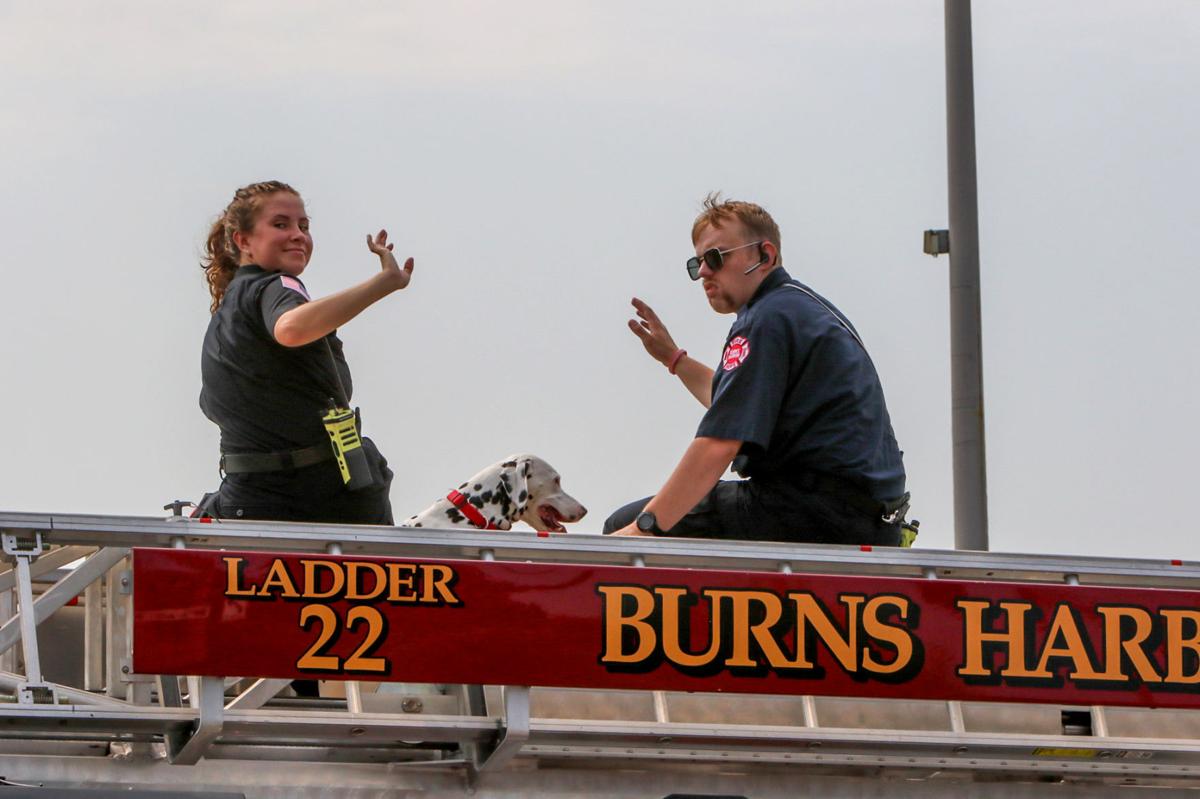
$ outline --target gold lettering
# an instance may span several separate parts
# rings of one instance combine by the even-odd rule
[[[257,596],[268,596],[273,589],[277,589],[281,598],[297,598],[301,595],[297,591],[283,560],[276,558],[272,563],[265,579],[257,591]]]
[[[394,563],[390,562],[386,564],[389,575],[389,593],[387,598],[389,602],[405,603],[417,601],[417,596],[414,590],[414,577],[416,569],[415,564],[407,563]]]
[[[245,557],[228,556],[223,558],[226,568],[225,595],[233,597],[269,596],[292,599],[328,600],[340,597],[353,601],[368,602],[386,597],[386,602],[458,605],[462,602],[454,592],[453,583],[457,575],[451,566],[441,564],[423,564],[353,560],[342,561],[313,558],[301,558],[294,574],[289,571],[289,563],[279,557],[271,561],[266,576],[259,586],[244,580]]]
[[[1044,647],[1035,672],[1041,677],[1052,677],[1047,665],[1051,657],[1067,657],[1073,661],[1073,669],[1069,675],[1072,680],[1088,680],[1103,679],[1105,675],[1095,671],[1087,652],[1082,633],[1078,628],[1075,617],[1069,605],[1061,604],[1057,609],[1049,630]],[[1065,646],[1056,646],[1060,636]]]
[[[1200,611],[1172,609],[1161,609],[1160,614],[1166,619],[1166,660],[1168,668],[1166,679],[1167,683],[1188,684],[1200,683],[1200,668],[1188,676],[1183,673],[1183,658],[1185,649],[1190,649],[1195,655],[1200,655]],[[1193,636],[1184,640],[1183,625],[1185,619],[1190,620],[1192,624]]]
[[[645,660],[654,652],[657,642],[654,628],[644,620],[653,613],[655,602],[651,592],[643,588],[631,586],[601,586],[596,589],[604,596],[605,644],[600,660],[606,663],[635,663]],[[622,647],[624,629],[631,629],[637,636],[637,645],[633,653],[626,655]],[[625,597],[633,597],[635,604],[634,613],[629,616],[621,615]]]
[[[776,667],[790,664],[768,629],[777,624],[782,616],[782,604],[780,598],[772,592],[751,590],[707,590],[703,593],[710,598],[714,611],[713,626],[715,638],[717,634],[719,615],[717,609],[723,599],[730,600],[731,644],[729,656],[725,660],[725,665],[731,667],[753,668],[761,665],[750,657],[749,642],[752,634],[770,664]],[[757,624],[750,625],[751,606],[755,604],[761,606],[765,612],[763,620]]]
[[[955,672],[960,676],[991,676],[993,672],[983,667],[983,644],[987,642],[1002,644],[1007,653],[1006,666],[1000,673],[1005,677],[1037,677],[1043,675],[1027,670],[1025,664],[1025,614],[1033,608],[1032,603],[1004,601],[998,603],[1006,618],[1006,630],[1002,632],[984,632],[983,627],[983,611],[991,606],[991,602],[976,600],[958,600],[955,605],[964,611],[964,646],[965,664]]]
[[[345,576],[340,564],[332,561],[303,559],[300,561],[304,570],[303,588],[304,586],[303,597],[307,599],[322,599],[336,596],[343,588],[345,581]],[[318,568],[324,568],[331,576],[331,587],[324,591],[319,591],[320,578],[317,572]]]
[[[665,657],[671,662],[684,667],[700,667],[711,663],[718,654],[721,645],[720,602],[713,601],[711,609],[712,621],[710,628],[710,643],[707,651],[699,654],[690,654],[684,650],[680,638],[685,625],[681,623],[680,612],[680,599],[688,590],[681,588],[656,588],[655,592],[662,598],[662,644]]]
[[[435,592],[441,596],[441,601],[449,605],[460,604],[460,601],[453,592],[449,584],[455,575],[453,570],[448,566],[441,564],[421,564],[423,590],[421,602],[435,604],[440,601],[434,596]]]
[[[243,589],[239,587],[241,572],[240,564],[245,560],[239,557],[223,557],[223,561],[226,563],[227,571],[227,586],[225,592],[225,596],[251,596],[255,595],[255,589],[252,587]]]
[[[796,633],[796,660],[792,665],[801,668],[812,668],[813,666],[805,649],[807,638],[806,627],[811,625],[817,635],[846,671],[853,672],[858,670],[857,655],[858,610],[863,600],[862,596],[852,595],[838,598],[847,608],[847,630],[844,637],[822,607],[810,593],[793,592],[787,595],[795,603],[797,612]]]
[[[903,596],[881,595],[873,598],[867,602],[863,610],[863,631],[870,638],[892,645],[897,650],[896,658],[889,664],[881,663],[874,658],[869,647],[862,647],[862,666],[869,671],[882,674],[888,674],[898,672],[908,666],[914,654],[914,648],[911,633],[905,628],[891,626],[882,621],[880,609],[885,606],[897,607],[901,619],[908,619],[909,600]]]
[[[368,561],[347,561],[345,565],[346,573],[346,590],[345,599],[350,600],[371,600],[383,593],[387,586],[385,571],[379,564]],[[362,577],[364,570],[372,575],[374,581],[371,590],[364,589]]]
[[[1152,621],[1149,613],[1138,607],[1107,607],[1101,606],[1096,609],[1105,618],[1105,679],[1124,682],[1130,680],[1130,676],[1122,671],[1121,654],[1122,650],[1127,654],[1141,680],[1147,683],[1161,682],[1161,678],[1154,667],[1149,661],[1141,645],[1152,634]],[[1121,635],[1121,622],[1122,618],[1131,619],[1135,626],[1133,637],[1125,641]]]

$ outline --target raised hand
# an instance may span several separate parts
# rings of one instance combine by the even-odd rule
[[[411,256],[406,260],[403,269],[399,265],[393,253],[394,244],[388,242],[388,232],[382,228],[374,237],[367,233],[367,243],[369,250],[380,257],[382,273],[388,276],[394,290],[404,289],[410,282],[415,263]]]
[[[638,319],[629,319],[628,324],[631,331],[640,339],[648,354],[656,360],[665,365],[679,349],[666,328],[652,308],[643,301],[635,297],[632,300]]]

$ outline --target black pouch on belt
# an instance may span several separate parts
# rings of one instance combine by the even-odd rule
[[[384,462],[378,449],[370,438],[361,435],[362,427],[360,408],[355,408],[356,423],[362,444],[361,449],[364,461],[370,473],[370,483],[362,487],[364,488],[385,486],[388,482],[383,473]]]

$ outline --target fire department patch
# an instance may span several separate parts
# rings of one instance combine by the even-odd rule
[[[745,337],[737,336],[730,341],[725,350],[723,356],[723,371],[731,371],[735,369],[743,363],[749,355],[750,349],[749,341]]]
[[[304,296],[307,301],[311,299],[302,283],[298,280],[292,277],[284,275],[285,276],[281,276],[281,282],[283,286]]]

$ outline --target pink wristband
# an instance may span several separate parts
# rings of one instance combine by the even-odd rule
[[[676,368],[680,360],[688,354],[685,349],[679,348],[672,356],[668,365],[668,370],[671,375],[676,375]]]

